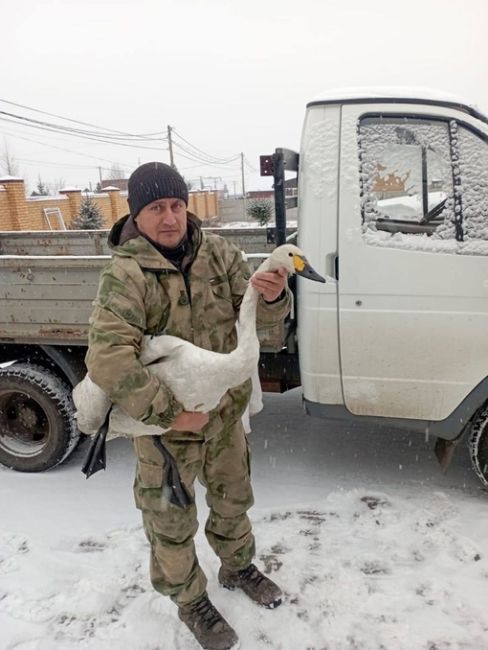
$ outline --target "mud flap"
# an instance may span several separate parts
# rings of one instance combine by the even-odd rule
[[[434,449],[434,452],[441,468],[443,472],[446,472],[452,460],[456,448],[464,434],[464,429],[456,438],[449,440],[442,438],[437,438]]]

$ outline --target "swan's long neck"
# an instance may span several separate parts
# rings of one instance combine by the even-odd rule
[[[259,294],[250,283],[243,297],[240,309],[239,322],[239,342],[238,347],[243,351],[244,355],[248,352],[251,354],[255,352],[256,348],[260,348],[256,330],[256,317]]]
[[[239,342],[238,347],[242,352],[244,356],[254,356],[259,355],[259,342],[256,330],[256,316],[259,294],[257,290],[249,283],[241,303],[239,319]],[[271,270],[270,262],[268,257],[259,267],[258,271],[267,271]]]

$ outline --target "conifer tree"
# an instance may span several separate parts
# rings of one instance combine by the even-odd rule
[[[91,197],[87,194],[82,199],[79,212],[76,218],[72,223],[72,228],[80,230],[99,229],[103,229],[104,225],[103,218],[99,208]]]
[[[266,199],[255,199],[251,200],[247,208],[247,214],[253,219],[257,220],[260,225],[263,226],[267,225],[271,218],[273,213],[273,205],[271,201]]]
[[[47,196],[50,194],[46,185],[42,180],[40,175],[38,176],[38,180],[37,189],[33,191],[32,190],[31,196]]]

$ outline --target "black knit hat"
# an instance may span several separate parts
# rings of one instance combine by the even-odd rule
[[[177,198],[183,200],[188,206],[188,188],[182,176],[174,169],[168,165],[160,162],[150,162],[142,165],[135,170],[131,175],[128,181],[128,203],[132,217],[136,217],[143,208],[150,203],[156,200],[164,198]]]

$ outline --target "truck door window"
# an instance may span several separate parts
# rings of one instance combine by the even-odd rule
[[[362,202],[362,216],[364,224],[385,232],[398,233],[433,234],[445,221],[447,216],[452,216],[453,202],[453,181],[451,167],[451,156],[448,123],[440,121],[402,118],[367,118],[361,120],[359,129]]]
[[[358,129],[361,208],[364,238],[369,244],[438,252],[488,255],[488,143],[485,137],[454,120],[429,119],[385,116],[368,116],[360,120]]]

